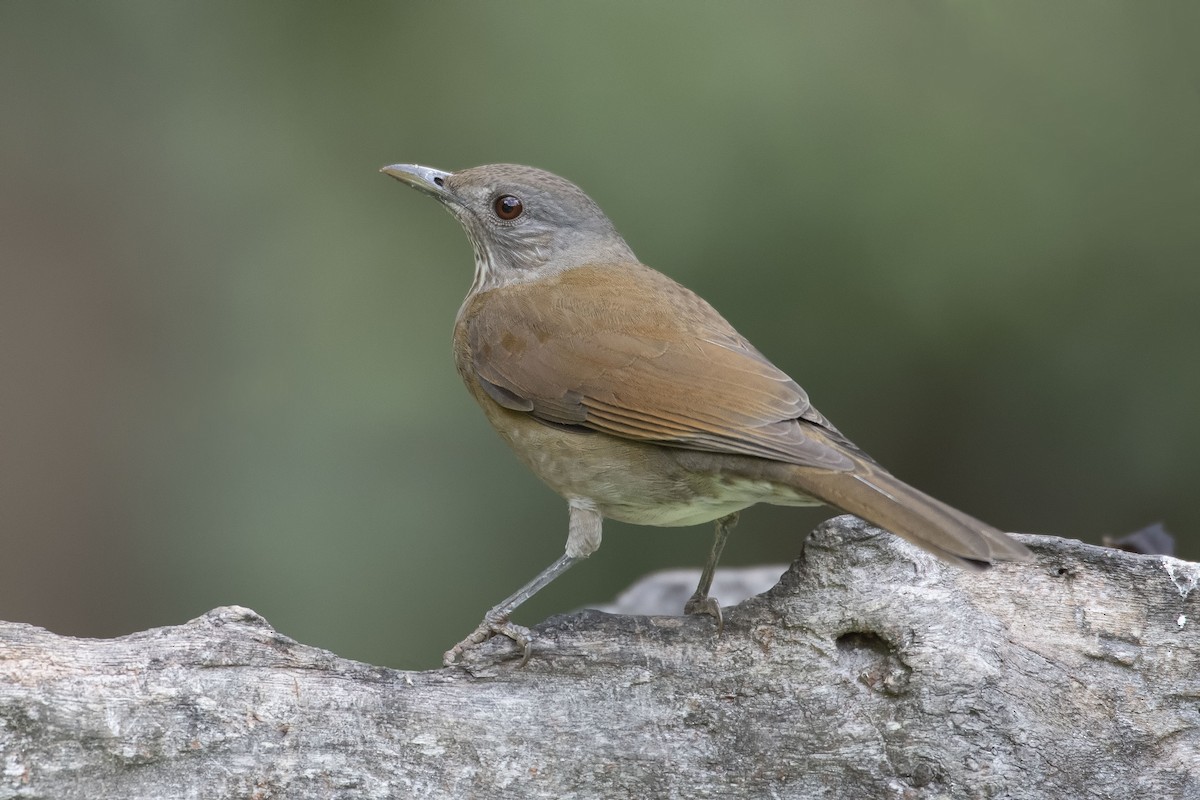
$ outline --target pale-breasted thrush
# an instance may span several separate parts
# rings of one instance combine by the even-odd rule
[[[717,535],[697,590],[684,610],[721,618],[719,607],[707,594],[715,566],[737,511],[760,502],[794,506],[828,504],[859,516],[954,564],[979,568],[997,559],[1026,560],[1029,551],[1008,535],[901,482],[850,441],[811,405],[804,390],[756,349],[701,297],[641,263],[601,209],[572,182],[536,168],[504,164],[482,166],[452,173],[415,165],[392,165],[381,171],[439,200],[463,226],[474,249],[475,278],[457,316],[452,342],[458,372],[490,422],[525,464],[568,501],[569,531],[564,555],[488,613],[473,633],[445,654],[447,664],[496,633],[514,639],[529,657],[532,633],[509,620],[514,609],[600,545],[602,519],[675,527],[717,520]]]

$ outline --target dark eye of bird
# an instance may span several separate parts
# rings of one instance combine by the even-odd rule
[[[511,195],[503,195],[494,200],[494,212],[500,219],[508,221],[514,220],[522,214],[523,210],[523,203],[518,197]]]

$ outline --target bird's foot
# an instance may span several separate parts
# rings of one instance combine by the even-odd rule
[[[684,613],[690,615],[703,615],[713,617],[717,623],[717,636],[722,635],[724,622],[720,606],[715,599],[698,591],[689,598],[684,607]]]
[[[477,628],[467,637],[444,654],[442,663],[448,667],[457,665],[467,651],[475,649],[493,636],[502,635],[514,641],[523,651],[519,667],[525,666],[531,655],[534,635],[531,630],[523,626],[510,622],[507,616],[495,615],[489,612]]]

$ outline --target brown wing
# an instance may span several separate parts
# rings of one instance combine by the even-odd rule
[[[505,407],[529,413],[547,423],[575,425],[626,438],[684,448],[764,457],[833,470],[851,470],[856,466],[845,450],[866,458],[812,407],[804,390],[757,351],[702,299],[659,273],[637,264],[577,268],[535,284],[507,286],[478,295],[463,311],[475,375],[490,396]]]

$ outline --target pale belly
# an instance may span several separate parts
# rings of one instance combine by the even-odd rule
[[[818,501],[762,474],[768,462],[746,457],[729,457],[651,445],[595,433],[583,433],[533,423],[506,427],[502,435],[518,455],[543,481],[568,500],[577,499],[593,503],[604,517],[634,524],[661,526],[686,526],[709,522],[761,502],[782,505],[820,505]]]

